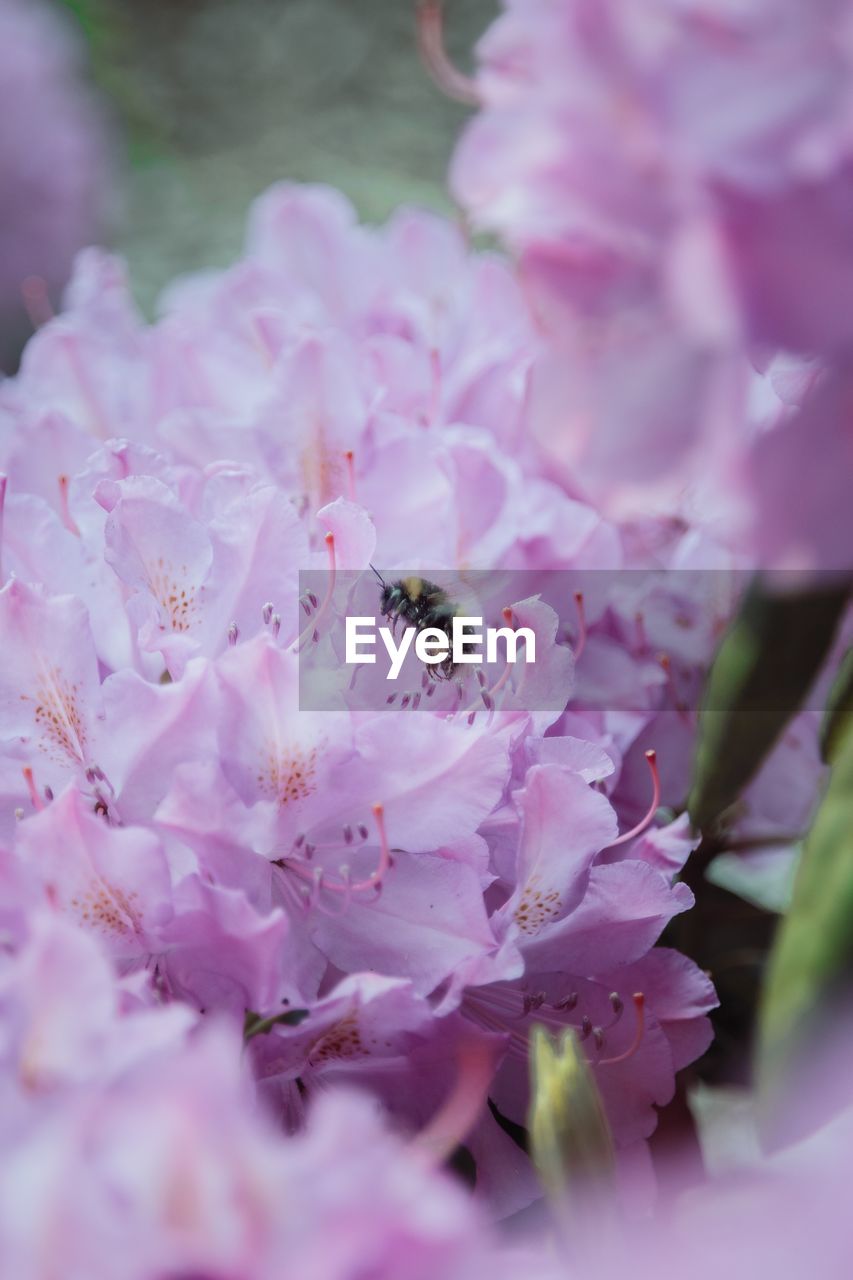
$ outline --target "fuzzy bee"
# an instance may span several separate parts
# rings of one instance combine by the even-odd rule
[[[453,617],[460,613],[460,608],[442,587],[423,577],[412,576],[386,583],[377,570],[373,569],[381,585],[380,609],[382,616],[390,618],[394,626],[398,620],[420,632],[430,628],[435,628],[443,632],[452,644]],[[444,660],[428,668],[430,676],[436,679],[450,679],[457,668],[449,654]]]

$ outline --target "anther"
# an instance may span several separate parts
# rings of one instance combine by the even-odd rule
[[[227,635],[229,647],[235,647],[239,638],[239,629],[236,622],[232,621],[229,625]]]
[[[575,991],[554,1004],[552,1007],[557,1010],[572,1012],[576,1007],[579,999],[578,993]]]
[[[277,639],[281,628],[281,616],[277,613],[273,613],[271,621],[271,631],[274,638]]]
[[[386,705],[390,705],[394,703],[397,697],[397,693],[393,692],[386,697]]]
[[[575,662],[579,661],[585,648],[587,637],[587,627],[585,614],[584,599],[583,593],[579,590],[574,593],[574,597],[578,618],[578,633],[574,653]]]
[[[355,502],[356,498],[355,470],[354,463],[354,454],[353,450],[347,450],[344,455],[346,463],[348,484],[348,495],[350,501]]]
[[[634,1039],[628,1049],[623,1053],[612,1058],[599,1060],[598,1066],[611,1065],[625,1061],[634,1056],[638,1050],[644,1033],[644,995],[641,991],[631,996],[636,1012],[636,1027]]]
[[[330,531],[325,534],[324,539],[327,550],[329,564],[328,571],[328,580],[325,595],[312,622],[299,636],[292,647],[292,652],[298,652],[309,637],[316,643],[319,637],[318,624],[329,608],[333,598],[336,581],[337,571],[336,555],[334,534]],[[316,602],[316,598],[312,592],[309,598]]]
[[[450,61],[444,43],[443,0],[420,0],[417,11],[417,26],[419,50],[424,64],[438,87],[448,96],[467,105],[478,106],[481,100],[475,81],[458,70]]]
[[[643,832],[652,822],[659,806],[660,800],[660,780],[655,751],[651,749],[645,752],[645,757],[651,773],[653,790],[651,803],[647,812],[641,820],[632,828],[618,837],[608,848],[612,848],[631,841]]]
[[[351,844],[353,840],[353,832],[350,825],[346,824],[343,828],[343,834],[344,840],[347,845]]]
[[[597,1050],[600,1051],[603,1047],[605,1040],[603,1029],[600,1027],[594,1027],[592,1031],[592,1037]]]
[[[592,1031],[592,1022],[588,1015],[584,1015],[581,1022],[580,1035],[580,1040],[586,1040],[590,1035]]]
[[[412,705],[411,703],[412,710],[416,710],[419,706],[421,701],[422,695],[420,691],[417,691],[412,699]]]
[[[266,602],[262,608],[262,618],[265,626],[269,626],[274,610],[274,606],[272,602]]]
[[[363,841],[367,839],[369,834],[367,826],[363,824],[359,824],[357,829],[360,837]]]

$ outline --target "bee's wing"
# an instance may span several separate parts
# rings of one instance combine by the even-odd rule
[[[488,623],[499,617],[502,608],[517,598],[515,579],[522,575],[507,570],[433,570],[422,575],[446,593],[454,612],[467,616],[481,617]]]
[[[499,618],[502,609],[520,597],[519,590],[523,573],[506,569],[494,570],[480,570],[466,569],[458,572],[457,581],[451,593],[460,603],[465,602],[466,609],[471,605],[473,614],[481,616],[489,623]]]

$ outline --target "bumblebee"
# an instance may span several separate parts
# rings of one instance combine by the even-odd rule
[[[453,618],[461,611],[443,588],[425,578],[417,576],[411,576],[388,583],[373,569],[381,585],[380,611],[383,617],[390,618],[394,626],[399,618],[406,625],[415,627],[418,632],[434,627],[443,632],[451,645]],[[443,661],[427,668],[431,677],[437,679],[450,679],[457,668],[449,654]]]

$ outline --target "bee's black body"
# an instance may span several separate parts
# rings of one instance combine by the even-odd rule
[[[382,582],[381,603],[381,614],[395,622],[399,619],[409,626],[414,626],[419,632],[429,628],[436,628],[442,631],[452,643],[452,623],[458,609],[444,589],[426,579],[418,577],[409,577],[389,583]],[[429,674],[436,679],[450,679],[456,667],[449,654],[442,662],[428,667]]]

